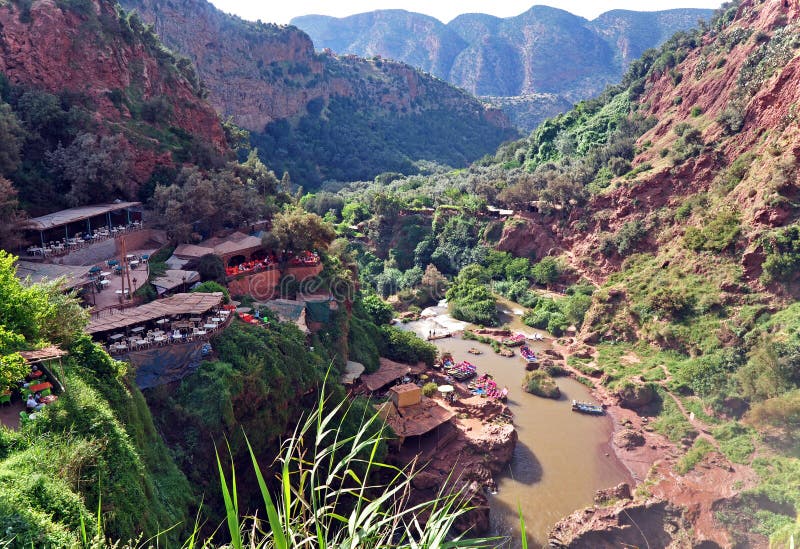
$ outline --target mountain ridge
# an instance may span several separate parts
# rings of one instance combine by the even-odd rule
[[[231,116],[236,124],[250,130],[263,160],[276,170],[286,170],[303,186],[313,186],[327,179],[370,179],[386,169],[408,173],[416,171],[415,162],[426,160],[462,167],[487,153],[516,133],[504,116],[442,80],[426,75],[406,64],[385,60],[366,60],[350,55],[317,54],[310,37],[296,27],[250,22],[223,13],[205,0],[123,0],[122,5],[139,13],[169,46],[192,59],[209,90],[209,100],[224,117]],[[426,135],[437,132],[443,138],[432,156],[426,156],[408,139],[391,138],[389,127],[395,134]],[[363,147],[374,144],[373,159],[366,158]],[[338,127],[331,126],[330,119],[335,119]],[[466,131],[456,135],[455,128]]]
[[[534,99],[537,94],[559,94],[562,103],[573,103],[600,93],[605,86],[619,81],[627,64],[647,50],[658,45],[675,32],[695,25],[698,19],[710,17],[711,10],[693,9],[675,9],[656,12],[638,12],[627,10],[611,10],[590,21],[557,8],[536,5],[516,16],[501,18],[485,14],[463,14],[445,24],[430,16],[402,10],[377,10],[342,18],[309,15],[293,18],[291,23],[309,33],[317,48],[369,57],[379,55],[412,64],[478,96],[516,97],[517,110],[506,111],[522,129],[530,130],[547,116],[559,113]],[[518,113],[520,103],[531,104],[536,114]]]

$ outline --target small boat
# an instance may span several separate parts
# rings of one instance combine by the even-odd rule
[[[510,347],[519,346],[524,344],[526,340],[526,336],[523,334],[515,334],[515,335],[504,338],[501,341],[502,344]]]
[[[480,355],[484,353],[482,351],[478,349],[473,347],[468,350],[468,353],[475,355]]]
[[[525,345],[520,348],[520,354],[527,364],[534,364],[538,362],[538,359],[536,355],[535,351],[526,345]]]
[[[602,406],[585,402],[573,400],[572,403],[572,411],[592,415],[604,415],[605,411]]]

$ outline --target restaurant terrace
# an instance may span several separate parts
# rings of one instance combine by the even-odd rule
[[[92,205],[73,208],[56,212],[24,221],[22,227],[29,236],[29,240],[40,245],[43,250],[49,244],[62,239],[68,241],[77,237],[115,236],[120,230],[124,230],[128,227],[141,226],[142,215],[140,202],[120,202],[116,203]]]
[[[184,315],[202,315],[220,306],[224,295],[220,292],[213,293],[183,293],[164,299],[157,300],[137,307],[120,310],[111,310],[104,314],[92,319],[87,329],[88,333],[92,335],[113,331],[124,330],[133,326],[170,317]]]

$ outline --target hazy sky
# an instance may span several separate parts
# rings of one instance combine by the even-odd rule
[[[624,9],[650,11],[682,7],[705,8],[717,8],[722,0],[650,0],[646,2],[639,0],[462,0],[456,1],[430,0],[272,0],[268,1],[252,0],[210,0],[213,4],[224,11],[238,15],[245,19],[286,24],[295,16],[311,14],[322,14],[340,17],[378,9],[401,9],[428,14],[437,18],[446,23],[461,13],[486,13],[502,17],[518,15],[536,3],[557,7],[581,16],[591,19],[604,12],[614,9]]]

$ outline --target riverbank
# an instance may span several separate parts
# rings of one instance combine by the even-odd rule
[[[554,341],[551,357],[573,377],[592,381],[592,395],[603,405],[614,424],[612,448],[620,462],[628,469],[636,483],[635,490],[621,490],[622,496],[598,501],[601,505],[577,511],[559,521],[549,533],[549,544],[556,547],[616,547],[621,544],[663,546],[681,542],[692,546],[725,547],[734,544],[727,533],[717,522],[716,513],[732,503],[740,492],[756,485],[756,475],[751,467],[733,463],[724,456],[709,433],[709,428],[685,410],[677,398],[669,394],[687,420],[697,429],[699,438],[706,439],[714,447],[688,472],[679,475],[679,463],[686,453],[687,446],[680,447],[654,430],[647,412],[628,402],[602,384],[599,378],[589,376],[569,364],[570,356],[597,359],[597,349],[570,339]],[[762,540],[754,538],[755,546]]]

